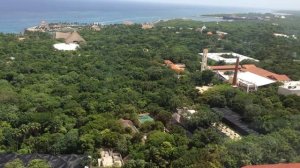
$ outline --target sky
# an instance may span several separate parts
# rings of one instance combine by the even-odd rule
[[[224,6],[231,7],[247,7],[262,8],[281,9],[285,9],[300,10],[300,0],[122,0],[125,1],[129,1],[148,2],[167,3],[185,4],[200,5]]]

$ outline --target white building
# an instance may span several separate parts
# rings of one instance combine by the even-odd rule
[[[276,37],[283,37],[288,38],[291,37],[285,34],[278,33],[274,33],[272,34]]]
[[[53,47],[58,50],[65,51],[74,51],[78,49],[79,48],[79,44],[73,43],[65,44],[67,43],[57,43],[59,44],[54,44]]]
[[[104,150],[100,152],[101,156],[100,160],[99,158],[98,161],[98,166],[101,167],[107,168],[112,167],[122,167],[123,163],[122,157],[121,154],[117,153],[113,153],[113,151],[111,150]]]
[[[243,72],[239,71],[237,77],[237,85],[241,88],[245,90],[247,92],[253,91],[257,91],[259,87],[265,86],[274,83],[276,83],[276,81],[270,79],[265,77],[260,76],[250,72]],[[220,78],[231,83],[233,79],[233,74],[229,75],[226,75],[225,72],[221,71],[218,71],[217,74]]]
[[[279,86],[278,93],[284,95],[290,95],[294,94],[300,96],[300,81],[289,81],[291,82],[287,82],[283,84],[285,85]]]
[[[227,53],[208,53],[207,56],[208,58],[217,62],[222,61],[223,61],[228,64],[232,64],[236,63],[236,58],[239,57],[240,61],[246,60],[247,59],[252,60],[258,62],[259,62],[259,60],[246,56],[239,54],[231,52]],[[234,58],[229,58],[221,57],[225,55],[230,55]],[[202,56],[203,56],[203,53],[198,53]]]
[[[252,91],[257,91],[258,87],[265,86],[276,82],[276,81],[260,76],[250,72],[239,72],[237,77],[238,79],[238,85],[240,88],[244,88],[247,92]]]
[[[194,114],[198,111],[191,109],[186,108],[188,107],[184,107],[182,108],[177,108],[177,112],[172,115],[173,120],[177,122],[177,123],[181,123],[185,121],[185,120],[189,120],[193,114]]]

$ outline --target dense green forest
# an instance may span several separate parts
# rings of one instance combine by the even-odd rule
[[[22,154],[38,153],[51,154],[85,154],[97,158],[99,148],[111,148],[130,158],[124,167],[129,168],[141,168],[168,167],[179,168],[220,167],[233,168],[251,164],[290,162],[300,161],[300,98],[296,96],[282,96],[277,94],[278,84],[261,89],[257,92],[248,94],[218,81],[211,71],[200,72],[200,58],[198,54],[205,48],[209,48],[210,52],[232,51],[261,60],[257,65],[274,72],[285,74],[295,80],[300,80],[300,63],[294,60],[299,59],[300,49],[299,39],[273,37],[273,33],[284,33],[300,37],[300,16],[291,16],[284,20],[219,22],[203,22],[179,20],[158,23],[154,29],[143,30],[140,25],[111,25],[103,27],[99,33],[85,28],[79,32],[88,42],[77,51],[67,52],[55,51],[52,46],[55,42],[49,33],[25,33],[26,40],[20,42],[16,34],[0,34],[0,153],[9,153],[16,152]],[[211,125],[221,120],[219,116],[211,111],[210,107],[224,107],[226,106],[239,113],[251,127],[262,134],[246,136],[239,140],[230,140]],[[197,110],[184,127],[170,123],[171,116],[177,107],[189,107]],[[186,64],[187,68],[183,75],[178,78],[177,74],[163,65],[163,59],[169,59],[174,62]],[[132,120],[139,129],[139,133],[135,133],[121,126],[119,122],[120,118]],[[138,123],[138,113],[149,113],[156,121],[142,124]],[[195,87],[210,84],[218,85],[203,94],[199,94]],[[230,33],[221,41],[217,35],[206,35],[207,31],[222,31]],[[207,30],[202,33],[194,30],[206,24]],[[165,126],[170,132],[164,132]],[[279,26],[273,26],[275,21]],[[214,61],[209,64],[219,64]],[[146,133],[147,139],[142,139]]]

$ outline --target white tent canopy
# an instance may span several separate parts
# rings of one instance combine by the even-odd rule
[[[79,45],[74,43],[68,43],[70,44],[62,43],[57,43],[59,44],[55,44],[53,45],[55,49],[65,51],[75,51],[78,47],[79,49]]]
[[[250,83],[254,84],[258,87],[268,85],[276,82],[272,80],[255,74],[250,72],[239,72],[238,75],[238,80],[240,80]]]

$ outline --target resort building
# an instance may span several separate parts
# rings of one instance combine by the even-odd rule
[[[300,96],[300,81],[289,81],[291,82],[287,82],[283,84],[285,85],[279,86],[278,93],[284,95],[294,95],[292,94]]]
[[[127,20],[128,21],[124,21],[123,24],[127,26],[135,25],[134,24],[134,22]]]
[[[104,150],[100,152],[101,157],[102,158],[98,159],[98,166],[101,167],[105,168],[116,167],[121,167],[123,166],[123,162],[122,157],[120,153],[115,153],[111,150]]]
[[[207,32],[208,33],[206,34],[210,36],[214,34],[211,32]]]
[[[236,58],[239,58],[240,60],[241,61],[246,60],[250,60],[258,62],[260,61],[256,59],[254,59],[250,57],[235,53],[231,52],[227,53],[208,53],[207,56],[210,60],[217,61],[215,62],[223,61],[227,64],[234,64],[236,62]],[[202,56],[203,56],[203,53],[198,53]]]
[[[186,107],[182,107],[184,108],[177,108],[177,112],[172,115],[173,122],[174,120],[177,123],[184,123],[185,121],[190,119],[192,117],[190,116],[197,112],[196,110],[190,109]]]
[[[241,65],[237,66],[237,86],[238,86],[248,92],[252,91],[256,91],[259,87],[268,85],[273,83],[290,81],[290,80],[289,76],[276,74],[258,67],[252,64],[247,64],[249,65]],[[219,78],[224,81],[228,81],[229,83],[233,83],[233,77],[235,69],[235,65],[226,65],[222,66],[209,66],[208,68],[216,73]]]
[[[56,50],[65,51],[74,51],[78,49],[80,47],[79,44],[72,43],[68,44],[64,43],[57,43],[59,44],[54,44],[53,46]]]
[[[212,88],[214,87],[212,86],[202,86],[200,87],[196,87],[194,88],[200,92],[198,93],[202,93],[201,94],[207,91]]]
[[[55,39],[64,39],[65,43],[69,44],[70,43],[75,43],[79,44],[80,43],[85,43],[86,41],[80,36],[78,32],[74,31],[75,32],[56,32],[55,35]]]
[[[278,74],[268,71],[264,69],[260,68],[253,64],[248,64],[244,65],[239,65],[238,68],[239,72],[249,72],[262,77],[270,79],[274,81],[283,82],[290,81],[290,78],[286,75],[282,74]],[[225,65],[223,66],[209,66],[208,68],[213,71],[216,72],[220,72],[220,74],[225,74],[223,75],[230,74],[230,72],[234,72],[235,69],[235,65]]]
[[[45,32],[50,30],[50,26],[49,25],[46,21],[42,21],[39,26],[37,26],[31,27],[26,29],[26,31],[33,32]]]
[[[178,73],[180,73],[184,72],[186,67],[185,64],[174,64],[172,61],[168,60],[164,60],[164,64],[171,69]]]
[[[300,163],[281,163],[279,164],[260,165],[252,165],[241,167],[244,168],[300,168]]]
[[[268,78],[279,82],[283,82],[290,81],[290,78],[286,75],[282,74],[284,75],[274,73],[263,69],[255,66],[254,64],[249,64],[247,65],[242,65],[242,67],[241,71],[246,72],[251,72],[260,76]]]
[[[101,31],[101,29],[99,25],[94,24],[94,25],[91,26],[91,29],[94,31]]]
[[[142,24],[142,29],[146,30],[147,29],[152,29],[154,26],[154,24],[148,23],[144,23],[146,24]]]

